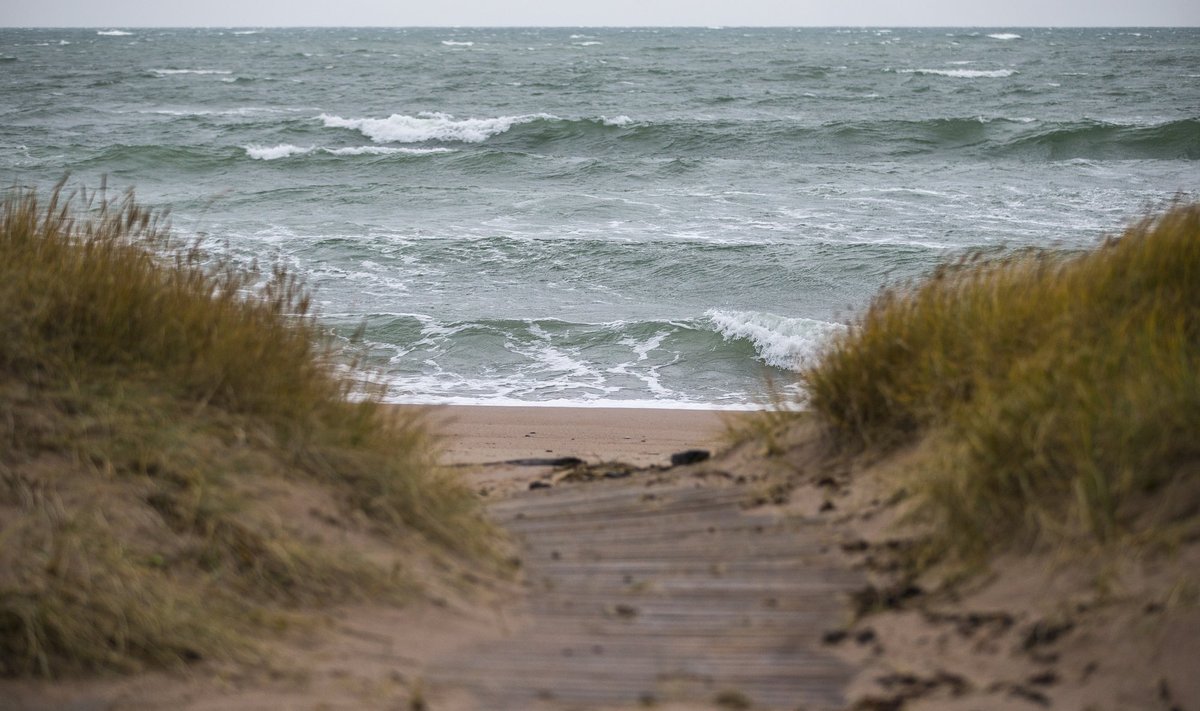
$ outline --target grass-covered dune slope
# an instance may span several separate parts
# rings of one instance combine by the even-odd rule
[[[446,550],[483,555],[487,536],[473,494],[440,470],[420,423],[401,421],[370,398],[347,398],[353,376],[340,373],[300,285],[286,272],[246,273],[174,240],[164,220],[136,205],[131,196],[109,201],[54,192],[44,203],[32,192],[15,190],[2,201],[0,220],[0,675],[58,675],[84,670],[126,670],[198,659],[236,658],[254,654],[253,638],[266,628],[286,625],[308,607],[357,599],[395,599],[414,587],[401,550]]]
[[[859,320],[804,377],[818,422],[843,447],[883,454],[916,444],[916,462],[903,486],[916,496],[940,548],[968,557],[1039,543],[1092,545],[1116,540],[1170,545],[1197,535],[1200,517],[1200,205],[1177,205],[1163,214],[1145,219],[1087,254],[1032,250],[998,257],[974,255],[941,267],[925,280],[882,291]]]

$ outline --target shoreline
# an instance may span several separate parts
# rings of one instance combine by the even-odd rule
[[[517,459],[576,457],[590,462],[618,460],[636,466],[649,466],[668,463],[672,453],[690,449],[719,449],[730,422],[749,415],[751,411],[616,407],[589,407],[486,405],[391,405],[399,410],[421,410],[431,431],[441,442],[444,463],[457,466],[495,464]]]
[[[760,412],[774,407],[772,403],[752,403],[722,404],[648,399],[644,400],[612,400],[590,401],[559,400],[530,401],[514,399],[484,399],[478,400],[450,398],[443,400],[383,400],[382,404],[389,406],[422,408],[465,407],[494,408],[523,408],[580,410],[654,410],[720,412]]]

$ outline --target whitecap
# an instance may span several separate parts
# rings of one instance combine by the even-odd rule
[[[1011,40],[1022,39],[1021,35],[1012,33],[995,33],[986,35],[987,37],[998,40]]]
[[[248,107],[220,110],[198,109],[170,109],[166,108],[150,109],[140,109],[132,112],[137,114],[160,115],[183,117],[226,116],[251,116],[249,115],[279,113],[278,109]]]
[[[452,149],[436,147],[430,148],[410,148],[375,146],[361,146],[336,148],[320,147],[302,147],[289,144],[283,144],[274,146],[266,146],[248,145],[243,147],[249,157],[258,160],[275,160],[294,156],[321,153],[342,157],[365,156],[407,155],[421,155],[456,152]]]
[[[376,146],[361,146],[357,147],[325,148],[319,150],[335,156],[353,156],[370,155],[374,156],[391,155],[421,155],[457,152],[452,149],[440,147],[422,148],[411,148]]]
[[[956,69],[945,70],[933,69],[905,69],[899,71],[899,73],[908,74],[931,75],[943,76],[957,78],[1000,78],[1012,76],[1017,73],[1016,70],[1007,69],[991,70]]]
[[[475,43],[472,41],[462,41],[444,40],[440,43],[445,46],[451,46],[472,47]]]
[[[611,118],[604,116],[601,117],[602,124],[606,126],[621,127],[626,127],[634,123],[633,119],[626,115],[620,115]]]
[[[231,33],[234,35],[253,35],[258,34],[262,31],[258,30],[245,30],[241,31],[235,31]]]
[[[95,33],[100,36],[130,36],[135,33],[119,30],[99,30]]]
[[[799,370],[813,363],[829,340],[847,328],[841,324],[803,318],[790,318],[762,312],[724,311],[715,309],[705,312],[715,331],[727,340],[746,339],[753,345],[760,359],[769,365],[790,370]]]
[[[415,116],[396,114],[384,119],[364,118],[346,118],[324,114],[318,117],[327,128],[344,128],[356,130],[377,143],[411,143],[435,140],[474,143],[482,142],[490,137],[507,131],[515,125],[546,119],[558,118],[548,114],[536,114],[479,119],[456,119],[449,114],[422,112]]]
[[[582,47],[591,46],[602,45],[603,43],[599,41],[585,41],[581,42],[572,43],[576,46],[580,46]]]
[[[270,147],[263,146],[249,145],[243,147],[249,157],[258,160],[274,160],[291,156],[306,154],[314,150],[312,147],[305,148],[289,144],[284,144]]]

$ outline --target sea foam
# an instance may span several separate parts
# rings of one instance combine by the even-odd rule
[[[318,150],[337,156],[354,156],[369,155],[373,156],[392,155],[420,155],[444,153],[454,153],[453,149],[437,147],[425,148],[411,148],[376,146],[358,146],[356,147],[330,148],[322,148]]]
[[[100,36],[130,36],[134,33],[120,30],[99,30],[95,33]]]
[[[727,340],[746,339],[753,345],[760,359],[769,365],[788,370],[799,370],[813,363],[829,339],[844,331],[846,327],[841,324],[803,318],[790,318],[763,312],[753,312],[710,310],[705,314],[715,330]]]
[[[937,69],[905,69],[898,72],[908,74],[931,75],[943,76],[957,78],[1000,78],[1012,76],[1017,73],[1016,70],[1007,69],[991,70],[956,69],[945,70]]]
[[[258,160],[273,160],[311,152],[314,148],[310,148],[301,147],[289,144],[285,144],[270,147],[250,145],[243,147],[249,157]]]
[[[558,118],[548,114],[535,114],[479,119],[456,119],[449,114],[428,112],[422,112],[415,116],[395,114],[383,119],[365,118],[346,118],[324,114],[319,117],[327,128],[345,128],[357,130],[376,143],[412,143],[428,141],[479,143],[490,137],[507,131],[515,125],[546,119]]]
[[[337,156],[349,156],[418,155],[455,152],[451,149],[445,148],[410,148],[375,146],[364,146],[333,148],[319,147],[302,147],[289,144],[283,144],[274,146],[266,146],[248,145],[243,147],[248,157],[258,160],[275,160],[300,155],[305,155],[313,153],[321,153]]]
[[[1017,34],[1009,33],[997,33],[986,35],[987,37],[998,40],[1012,40],[1021,39],[1021,35]]]

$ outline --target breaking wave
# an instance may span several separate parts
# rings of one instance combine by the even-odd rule
[[[1035,155],[1052,160],[1081,158],[1096,159],[1135,159],[1200,160],[1200,119],[1190,118],[1154,124],[1124,124],[1099,121],[1089,121],[1041,124],[1013,138],[1001,147],[1001,151]]]
[[[793,371],[805,366],[843,326],[834,323],[762,313],[712,310],[700,318],[676,320],[636,320],[601,323],[582,323],[550,318],[442,321],[423,314],[375,314],[366,316],[365,348],[388,362],[376,362],[394,384],[390,396],[401,401],[423,398],[444,402],[448,396],[488,402],[519,401],[614,404],[634,398],[639,402],[747,406],[761,388],[762,364]],[[470,364],[458,362],[466,351],[476,356]],[[694,394],[703,392],[703,400],[693,401]]]
[[[507,131],[515,125],[546,119],[559,120],[550,114],[538,114],[479,119],[456,119],[449,114],[429,112],[422,112],[415,116],[395,114],[383,119],[367,118],[347,118],[323,114],[319,118],[327,128],[344,128],[358,131],[371,140],[378,143],[413,143],[429,141],[479,143],[493,136]]]
[[[750,312],[711,310],[706,314],[717,332],[728,340],[744,339],[753,345],[759,358],[768,365],[787,370],[798,371],[814,363],[830,339],[844,331],[846,327],[841,324],[803,318],[790,318],[763,312]]]
[[[362,146],[333,148],[312,146],[308,147],[296,146],[289,143],[273,146],[264,146],[248,145],[243,147],[248,157],[258,160],[275,160],[288,157],[318,153],[336,156],[356,156],[421,155],[454,152],[450,148],[410,148],[375,146]]]
[[[987,70],[961,69],[902,69],[897,73],[906,74],[929,75],[943,76],[954,78],[1002,78],[1012,76],[1019,73],[1015,70],[1009,69]]]

